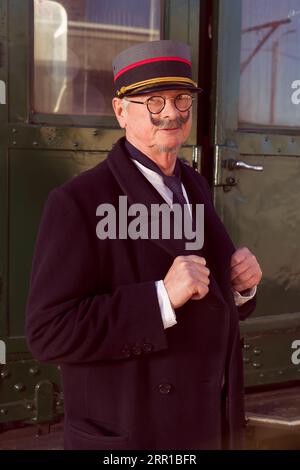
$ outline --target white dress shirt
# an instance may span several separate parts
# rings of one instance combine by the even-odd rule
[[[173,326],[177,323],[175,312],[170,302],[168,294],[162,280],[155,281],[159,305],[161,312],[163,324],[165,329]],[[173,193],[164,183],[162,176],[150,169],[146,167],[136,160],[132,159],[133,162],[150,183],[152,184],[169,206],[173,206]],[[243,296],[238,292],[234,290],[233,291],[235,303],[239,307],[249,300],[253,298],[256,293],[256,287],[252,287],[248,296]],[[189,203],[187,193],[183,184],[181,182],[183,194],[188,205]],[[191,213],[190,204],[189,207],[190,215]]]

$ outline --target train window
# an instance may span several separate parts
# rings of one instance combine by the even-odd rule
[[[35,113],[51,114],[113,116],[111,101],[114,93],[113,88],[112,59],[122,50],[139,42],[155,40],[160,38],[160,0],[62,0],[58,1],[46,0],[34,0],[34,80],[33,107]]]
[[[300,0],[242,0],[241,52],[239,120],[241,126],[299,127],[300,95],[300,51],[299,47],[300,41]]]

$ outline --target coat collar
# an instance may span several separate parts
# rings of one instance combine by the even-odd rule
[[[158,192],[139,170],[129,157],[126,152],[124,144],[125,138],[121,138],[115,145],[109,155],[107,161],[109,167],[123,192],[127,197],[129,205],[136,203],[142,204],[146,206],[150,215],[151,204],[165,204],[166,202]],[[168,253],[172,258],[181,255],[185,254],[185,244],[186,240],[184,239],[152,239],[150,240]],[[148,221],[150,225],[150,216]]]
[[[136,203],[142,203],[147,207],[150,215],[151,204],[161,204],[166,202],[148,180],[142,174],[128,156],[124,144],[125,138],[121,138],[114,146],[107,159],[107,163],[122,191],[127,197],[129,205]],[[199,180],[191,176],[191,169],[185,164],[180,161],[182,180],[184,185],[193,204],[193,210],[196,203],[205,203],[205,223],[210,224],[211,211],[210,204],[206,204],[208,200],[204,190],[199,186]],[[178,239],[159,239],[150,239],[150,241],[156,244],[162,249],[169,254],[172,260],[178,256],[195,254],[200,256],[204,256],[202,250],[185,250],[186,238]],[[211,288],[213,288],[213,293],[221,302],[225,302],[212,274],[211,276]],[[148,222],[150,227],[151,220],[149,216]]]
[[[150,213],[151,204],[165,204],[166,202],[152,184],[148,181],[131,160],[128,155],[124,143],[126,138],[122,137],[114,146],[107,159],[108,165],[124,194],[128,197],[128,204],[141,203],[145,205]],[[189,198],[192,203],[193,216],[195,216],[195,208],[196,204],[205,204],[205,224],[211,227],[213,215],[210,202],[206,193],[199,183],[199,180],[193,176],[193,170],[184,163],[179,160],[181,171],[181,177]],[[198,250],[185,250],[185,242],[188,240],[184,239],[178,240],[153,240],[173,257],[174,256],[193,254],[202,255]]]

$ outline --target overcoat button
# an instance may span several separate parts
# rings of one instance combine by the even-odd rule
[[[142,348],[145,353],[148,353],[152,351],[153,349],[153,345],[149,343],[144,343]]]
[[[161,383],[163,384],[159,384],[159,392],[163,394],[169,394],[172,390],[172,385],[168,383]]]
[[[142,351],[140,347],[138,346],[133,346],[131,349],[132,353],[135,355],[140,355]]]

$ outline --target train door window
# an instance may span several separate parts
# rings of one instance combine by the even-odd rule
[[[34,0],[34,75],[33,108],[34,113],[69,115],[93,115],[106,117],[113,115],[111,103],[114,92],[113,88],[112,59],[122,50],[136,43],[160,39],[161,11],[161,0],[75,0],[62,0],[58,1],[46,0]]]
[[[300,51],[299,47],[300,41],[300,0],[242,0],[241,68],[239,112],[239,119],[240,127],[299,127],[300,79]]]

